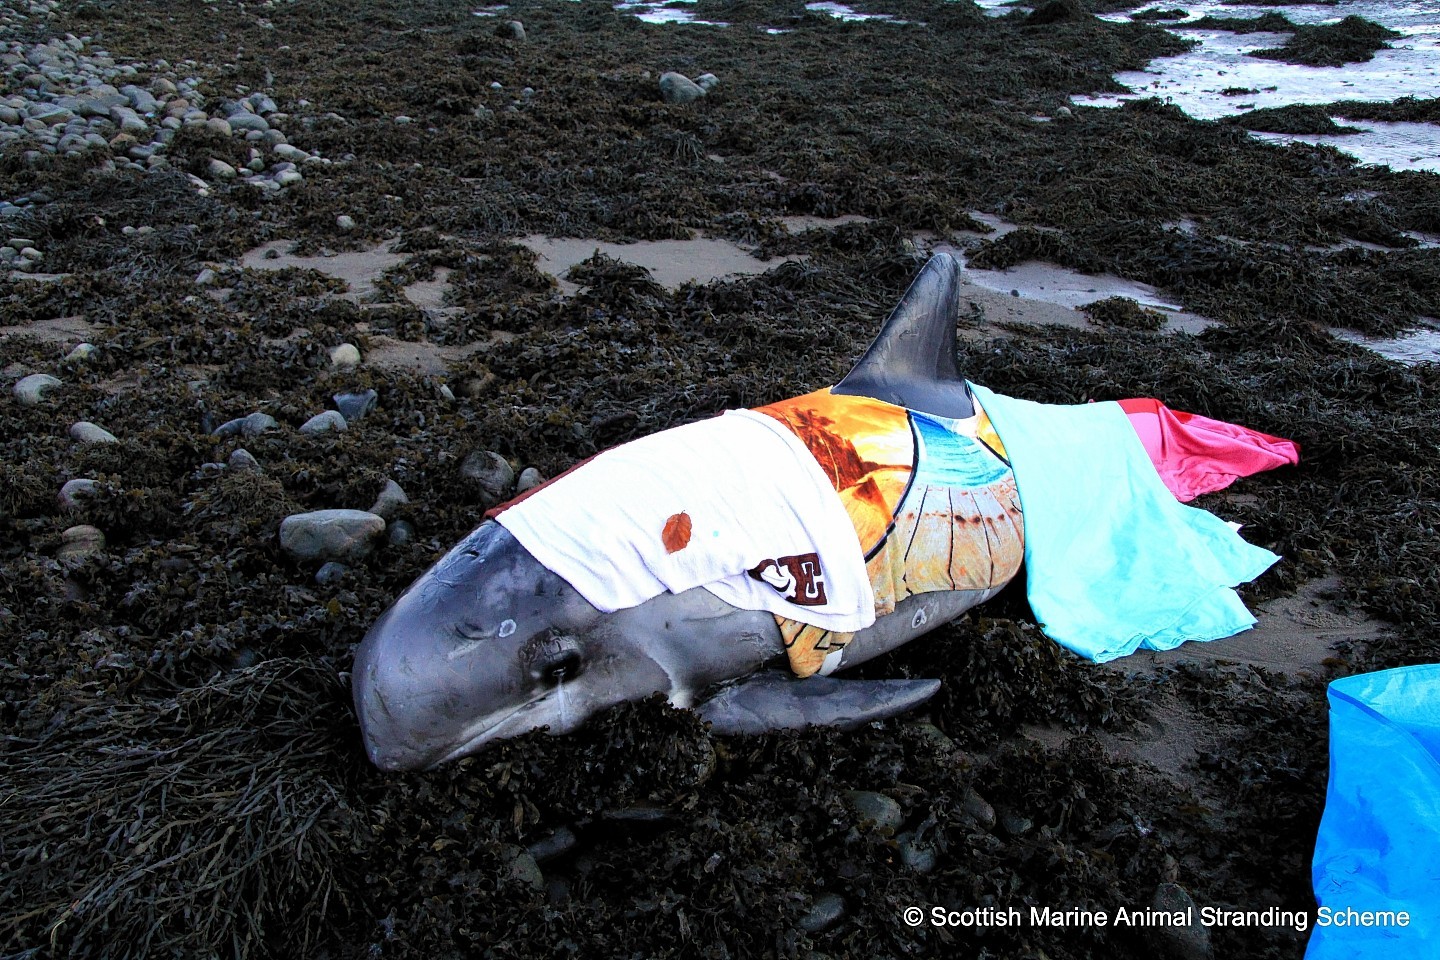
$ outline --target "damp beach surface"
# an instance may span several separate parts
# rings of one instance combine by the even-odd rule
[[[1402,34],[1364,63],[1321,69],[1246,57],[1286,38],[1149,21],[1114,3],[1007,6],[931,0],[722,0],[638,5],[550,0],[493,5],[316,0],[254,4],[0,0],[0,900],[0,954],[39,956],[691,956],[1302,957],[1305,935],[1291,928],[1221,927],[1127,937],[1102,929],[908,927],[903,909],[1139,911],[1180,896],[1219,909],[1311,910],[1309,861],[1327,774],[1325,681],[1339,675],[1440,659],[1440,436],[1438,176],[1415,139],[1389,163],[1348,147],[1365,134],[1277,133],[1261,125],[1435,128],[1433,86],[1396,63],[1433,64],[1434,22],[1425,4],[1256,7],[1181,5],[1184,17],[1285,15],[1318,26],[1358,13]],[[1232,639],[1093,666],[1045,639],[1017,589],[856,672],[860,677],[939,677],[943,689],[921,712],[862,728],[723,739],[657,699],[608,711],[569,737],[527,736],[432,772],[382,776],[365,759],[347,689],[354,646],[391,600],[525,478],[551,477],[601,449],[731,408],[760,406],[837,382],[933,249],[964,259],[957,364],[966,377],[1006,394],[1062,404],[1141,396],[1299,441],[1301,465],[1243,481],[1200,502],[1285,559],[1243,592],[1261,625]],[[344,560],[296,555],[279,537],[286,518],[333,509],[367,513]],[[660,78],[671,72],[710,84],[703,97],[667,103]]]

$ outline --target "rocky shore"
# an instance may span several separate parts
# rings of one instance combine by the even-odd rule
[[[1070,103],[1186,43],[1149,22],[1106,23],[1069,0],[992,16],[965,1],[875,0],[863,9],[891,18],[848,23],[788,0],[698,0],[693,17],[729,25],[646,24],[606,3],[539,0],[480,10],[440,2],[0,0],[0,784],[0,954],[22,956],[910,956],[941,951],[1001,957],[1301,956],[1306,933],[1292,928],[1131,930],[907,925],[903,910],[1311,908],[1308,859],[1324,795],[1326,678],[1440,657],[1440,540],[1436,540],[1440,382],[1433,363],[1402,367],[1335,335],[1345,329],[1384,336],[1440,316],[1437,176],[1360,166],[1331,148],[1257,143],[1235,124],[1199,122],[1154,99],[1103,111]],[[1081,313],[971,287],[962,304],[961,370],[1001,392],[1055,403],[1142,396],[1300,441],[1301,466],[1248,481],[1203,502],[1286,559],[1245,595],[1262,613],[1258,642],[1095,667],[1061,655],[1013,594],[863,670],[866,676],[941,677],[945,687],[926,713],[855,730],[718,739],[691,714],[654,701],[614,710],[571,737],[533,736],[427,774],[382,776],[361,753],[347,685],[353,646],[388,603],[491,506],[603,448],[730,407],[759,405],[832,383],[847,369],[934,244],[995,270],[1034,260],[1156,287],[1210,323],[1200,335],[1177,333],[1173,316],[1100,295]],[[614,242],[728,239],[775,263],[761,274],[663,286],[640,268],[599,254],[569,269],[565,294],[523,240],[537,235]]]

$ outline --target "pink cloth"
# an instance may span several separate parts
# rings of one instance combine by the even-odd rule
[[[1146,398],[1119,401],[1167,488],[1182,502],[1188,502],[1203,494],[1224,489],[1237,478],[1295,463],[1299,461],[1299,446],[1293,442],[1229,423],[1170,409],[1157,400]]]

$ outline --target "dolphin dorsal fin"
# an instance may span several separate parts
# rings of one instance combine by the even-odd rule
[[[974,410],[968,389],[956,366],[955,331],[959,299],[959,265],[952,255],[941,252],[932,256],[902,298],[857,364],[831,391],[836,394],[865,396],[944,417],[963,418],[973,415]]]

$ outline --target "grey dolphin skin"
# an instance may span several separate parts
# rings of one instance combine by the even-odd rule
[[[702,588],[663,594],[632,608],[604,614],[538,562],[501,524],[487,520],[420,576],[368,632],[356,652],[352,692],[370,760],[386,771],[423,768],[480,751],[495,741],[545,727],[553,734],[569,733],[601,709],[661,692],[678,706],[693,707],[722,735],[817,725],[855,726],[901,713],[929,699],[940,687],[937,680],[849,680],[818,676],[798,679],[789,673],[779,628],[770,612],[736,609]],[[937,254],[923,269],[856,367],[832,391],[866,396],[936,415],[964,418],[973,411],[967,389],[954,364],[959,266],[948,254]],[[907,598],[844,646],[840,670],[874,658],[949,621],[998,592],[1000,585],[988,590],[930,592]]]

